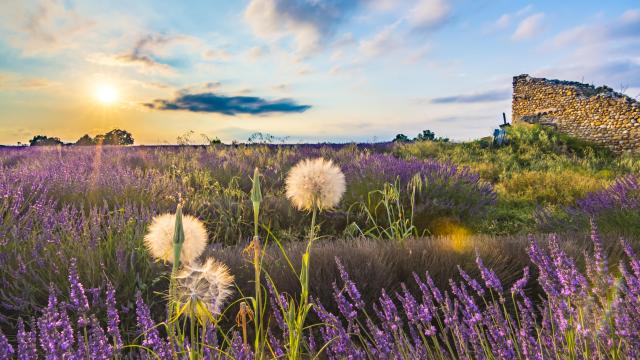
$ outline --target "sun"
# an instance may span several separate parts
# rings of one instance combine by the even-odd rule
[[[118,101],[119,95],[117,90],[114,86],[109,84],[104,83],[102,84],[97,84],[94,95],[98,102],[104,105],[113,105]]]

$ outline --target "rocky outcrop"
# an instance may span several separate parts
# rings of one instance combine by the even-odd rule
[[[513,77],[512,119],[514,123],[523,122],[551,126],[564,133],[603,145],[617,152],[632,151],[640,151],[640,103],[632,98],[614,91],[607,86],[597,87],[577,82],[534,78],[525,74]]]

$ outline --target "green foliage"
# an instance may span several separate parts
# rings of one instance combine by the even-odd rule
[[[418,141],[432,141],[445,142],[449,142],[448,138],[437,137],[436,139],[435,133],[430,130],[423,130],[421,134],[420,132],[414,139],[410,139],[407,135],[401,133],[396,135],[392,142],[397,143],[406,143]]]
[[[74,145],[81,146],[89,146],[94,145],[96,144],[94,139],[92,138],[87,134],[85,134],[74,143]]]
[[[497,234],[534,232],[540,230],[542,225],[537,215],[541,210],[549,214],[556,220],[566,217],[567,213],[561,209],[572,206],[576,200],[591,192],[607,187],[616,178],[640,171],[640,156],[632,154],[617,155],[606,149],[594,144],[559,133],[548,127],[524,124],[507,127],[508,144],[498,148],[493,146],[489,138],[469,142],[459,143],[424,141],[394,145],[394,152],[397,156],[404,157],[430,158],[442,161],[449,161],[457,165],[466,166],[479,173],[484,180],[492,183],[499,196],[496,206],[490,209],[488,218],[475,226],[475,231]],[[606,226],[602,230],[609,230]]]
[[[382,189],[369,192],[366,201],[355,202],[350,208],[350,212],[355,211],[357,217],[364,217],[364,221],[360,221],[361,225],[356,222],[351,222],[345,231],[346,235],[350,237],[363,237],[403,241],[408,238],[418,236],[418,229],[413,223],[413,213],[415,205],[415,199],[416,193],[422,186],[422,181],[420,177],[416,175],[410,185],[409,197],[411,205],[410,209],[406,209],[402,197],[402,191],[398,180],[394,183],[385,183]]]
[[[449,139],[440,137],[436,138],[435,133],[430,130],[423,130],[422,133],[418,134],[414,141],[432,141],[449,142]]]
[[[134,140],[132,134],[125,130],[115,129],[105,133],[101,143],[104,145],[134,145]]]
[[[393,140],[393,142],[400,142],[404,143],[409,142],[411,141],[408,136],[407,136],[404,134],[397,134]]]
[[[42,135],[36,135],[30,140],[29,141],[30,146],[54,146],[61,145],[64,143],[57,137],[49,137]]]

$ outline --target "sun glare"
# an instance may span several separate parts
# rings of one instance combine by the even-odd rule
[[[116,88],[109,84],[99,84],[96,88],[95,93],[95,97],[98,102],[104,105],[111,105],[118,101],[118,92]]]

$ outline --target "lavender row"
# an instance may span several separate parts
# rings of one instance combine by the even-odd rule
[[[312,357],[319,354],[330,359],[424,359],[428,358],[497,359],[540,359],[566,357],[581,359],[604,358],[638,358],[640,351],[640,260],[627,242],[621,241],[627,260],[614,265],[608,263],[595,226],[592,231],[593,252],[585,254],[586,264],[584,271],[563,250],[557,237],[552,235],[544,245],[531,238],[527,251],[534,267],[522,269],[520,280],[507,290],[493,271],[478,257],[476,261],[481,277],[476,280],[460,269],[460,277],[451,280],[449,289],[437,288],[429,275],[413,275],[420,292],[413,293],[405,286],[393,294],[382,291],[377,303],[367,305],[337,258],[341,283],[334,283],[334,297],[340,312],[332,314],[316,300],[313,307],[319,322],[304,331],[306,355]],[[104,294],[89,297],[78,278],[76,264],[72,261],[68,278],[69,302],[60,302],[54,289],[50,293],[47,307],[36,318],[19,320],[15,342],[0,334],[0,359],[75,358],[107,359],[126,356],[167,359],[189,357],[188,347],[180,347],[163,337],[162,324],[153,320],[148,307],[139,295],[135,298],[137,333],[127,337],[118,327],[123,314],[116,305],[114,288],[108,285]],[[253,359],[252,348],[238,331],[211,327],[199,341],[207,343],[204,359]],[[275,295],[277,284],[267,283],[271,297],[270,317],[274,320],[268,335],[272,358],[285,357],[288,329],[282,318],[288,306],[286,297]],[[527,289],[533,286],[542,287],[544,296],[540,299],[529,298]],[[109,319],[101,324],[95,314],[106,310]]]

